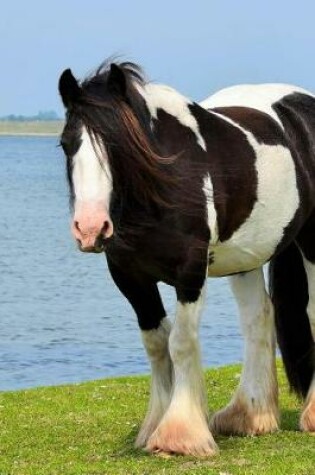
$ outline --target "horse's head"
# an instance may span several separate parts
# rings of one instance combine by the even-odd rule
[[[103,133],[98,134],[88,117],[92,115],[94,106],[96,117],[95,123],[97,124],[98,100],[102,99],[104,106],[106,102],[106,91],[104,87],[102,91],[98,90],[100,85],[95,81],[94,88],[88,88],[80,85],[72,74],[69,68],[62,73],[59,82],[59,90],[65,107],[67,111],[65,125],[61,137],[60,143],[66,156],[68,177],[71,199],[74,212],[71,227],[72,233],[78,244],[81,251],[86,252],[100,252],[104,250],[107,240],[112,237],[114,230],[113,222],[110,215],[110,206],[113,184],[112,176]],[[124,79],[118,68],[113,65],[107,79],[107,97],[112,89],[117,91]]]
[[[170,174],[164,165],[171,160],[159,155],[156,138],[152,129],[153,119],[142,93],[145,84],[140,67],[132,63],[109,64],[104,63],[95,74],[80,84],[68,69],[64,71],[59,80],[59,91],[66,110],[66,122],[61,138],[61,144],[67,158],[67,168],[71,199],[74,211],[72,226],[72,232],[83,252],[101,252],[112,235],[122,235],[122,220],[125,228],[142,225],[138,220],[135,224],[132,220],[136,210],[142,212],[155,207],[168,205],[164,191],[174,184]],[[119,231],[117,227],[118,221],[120,225]],[[123,212],[124,219],[120,220]]]

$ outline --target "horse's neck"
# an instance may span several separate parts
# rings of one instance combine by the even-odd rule
[[[157,118],[157,113],[158,109],[162,109],[172,115],[179,116],[184,114],[188,105],[192,103],[189,99],[182,95],[174,89],[166,85],[158,84],[146,83],[139,91],[143,97],[146,103],[150,113],[153,118]]]
[[[206,146],[203,138],[200,133],[198,123],[191,109],[194,103],[171,87],[163,85],[148,83],[139,90],[140,93],[144,99],[152,119],[159,119],[158,111],[161,110],[176,118],[179,123],[184,126],[190,128],[195,135],[199,145],[205,150]]]

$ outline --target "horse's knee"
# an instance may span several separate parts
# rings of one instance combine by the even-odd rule
[[[198,349],[198,338],[197,334],[189,333],[191,334],[180,335],[174,332],[171,332],[169,340],[169,350],[171,358],[174,364],[181,363],[185,359],[190,357],[195,354]]]
[[[169,336],[171,329],[171,323],[166,317],[157,329],[148,330],[142,331],[142,339],[147,353],[151,362],[154,361],[158,361],[162,359],[168,355],[168,348]]]

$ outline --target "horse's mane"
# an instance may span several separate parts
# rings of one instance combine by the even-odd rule
[[[139,65],[135,63],[126,61],[122,62],[114,61],[112,57],[102,62],[96,70],[86,77],[82,84],[83,89],[87,88],[91,85],[96,84],[106,85],[108,78],[110,70],[111,64],[117,65],[125,73],[127,82],[134,81],[142,85],[144,85],[146,81],[143,69]]]
[[[137,202],[145,208],[154,205],[171,207],[173,203],[169,202],[166,190],[175,185],[175,178],[166,165],[172,163],[174,157],[166,157],[161,155],[151,127],[151,118],[145,102],[137,87],[144,87],[146,82],[141,68],[136,64],[130,62],[114,63],[124,75],[126,88],[124,97],[108,86],[111,72],[112,62],[108,59],[92,74],[85,79],[81,84],[82,93],[77,103],[73,106],[74,112],[81,120],[94,142],[97,136],[106,148],[113,178],[115,192],[123,197],[125,203],[129,201]]]

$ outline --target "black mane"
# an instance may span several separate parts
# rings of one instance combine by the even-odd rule
[[[109,75],[113,64],[121,69],[125,75],[129,85],[133,82],[137,82],[141,85],[144,85],[146,81],[144,73],[142,68],[138,64],[131,62],[120,62],[114,61],[114,62],[110,59],[106,59],[95,71],[86,77],[83,81],[81,85],[83,89],[88,91],[96,87],[102,86],[103,87],[107,85]]]

